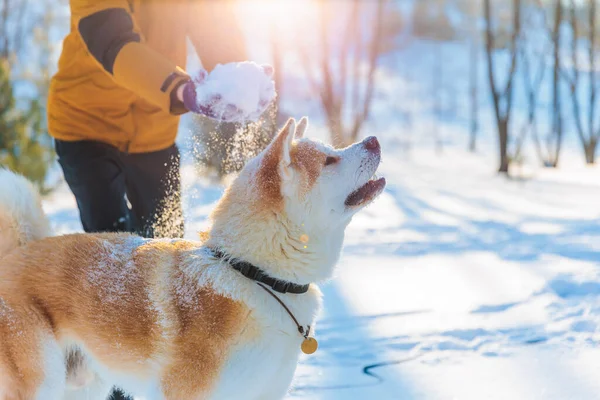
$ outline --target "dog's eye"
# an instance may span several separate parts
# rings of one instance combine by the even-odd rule
[[[340,160],[338,159],[340,158],[332,156],[328,156],[325,161],[325,166],[328,166],[336,163]]]

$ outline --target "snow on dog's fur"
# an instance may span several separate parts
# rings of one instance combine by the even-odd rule
[[[302,325],[312,325],[322,297],[316,283],[330,278],[340,253],[345,229],[354,214],[383,191],[385,180],[370,180],[379,165],[380,148],[374,137],[340,151],[302,137],[308,122],[302,118],[297,128],[291,119],[264,152],[250,162],[227,190],[212,215],[212,227],[203,243],[180,240],[148,240],[128,234],[80,234],[45,238],[47,224],[35,195],[25,181],[6,172],[0,175],[0,188],[13,187],[0,198],[0,215],[12,222],[1,226],[0,245],[8,254],[0,261],[0,399],[105,399],[113,384],[147,399],[281,399],[292,381],[303,339],[288,314],[273,298],[255,283],[213,256],[211,248],[258,266],[270,276],[301,284],[311,283],[306,294],[278,294]],[[27,231],[26,240],[12,240]]]

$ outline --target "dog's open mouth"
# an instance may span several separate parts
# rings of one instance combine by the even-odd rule
[[[349,207],[355,207],[363,205],[371,201],[381,194],[386,184],[385,178],[373,178],[364,185],[353,192],[348,196],[344,204]]]

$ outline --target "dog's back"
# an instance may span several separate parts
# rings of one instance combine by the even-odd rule
[[[19,246],[41,239],[50,235],[50,229],[48,221],[42,209],[39,195],[31,183],[23,177],[4,169],[0,169],[0,259]]]

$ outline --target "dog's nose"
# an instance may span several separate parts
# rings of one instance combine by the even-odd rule
[[[380,145],[377,138],[374,136],[373,136],[366,138],[364,141],[364,145],[367,150],[374,152],[376,152],[380,150]]]

